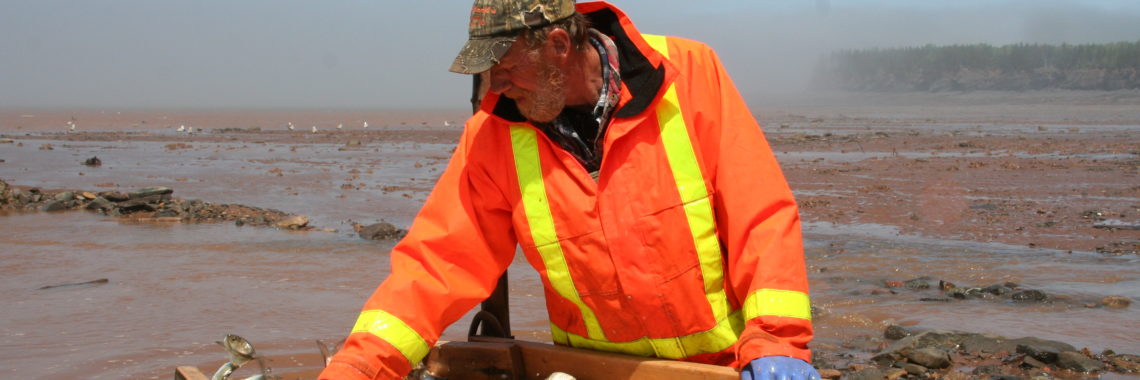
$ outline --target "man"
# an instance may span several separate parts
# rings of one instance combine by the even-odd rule
[[[468,41],[450,69],[454,72],[485,75],[490,88],[477,113],[469,120],[450,163],[404,239],[393,249],[391,274],[369,298],[343,350],[333,358],[321,378],[400,378],[427,354],[444,329],[485,298],[511,262],[518,244],[543,280],[553,342],[561,345],[730,366],[741,369],[742,378],[819,378],[809,363],[812,332],[798,211],[792,195],[758,126],[713,52],[707,46],[681,38],[641,35],[622,11],[602,1],[575,5],[572,0],[476,0],[471,15]]]

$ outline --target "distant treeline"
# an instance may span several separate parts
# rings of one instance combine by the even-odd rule
[[[847,50],[835,52],[821,61],[816,76],[817,84],[823,87],[859,91],[956,91],[989,90],[1016,91],[1047,89],[1108,90],[1140,89],[1140,40],[1133,42],[1123,42],[1100,44],[1059,45],[1019,44],[999,46],[984,44],[941,46],[928,45],[921,47],[883,49]]]

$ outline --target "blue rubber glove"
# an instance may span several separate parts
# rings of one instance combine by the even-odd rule
[[[741,380],[820,380],[821,378],[816,369],[808,363],[800,359],[783,356],[772,356],[755,359],[741,371]]]

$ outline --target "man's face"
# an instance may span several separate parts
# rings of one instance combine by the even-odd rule
[[[498,64],[489,70],[490,90],[514,100],[523,116],[533,122],[543,123],[552,121],[563,109],[566,101],[565,84],[565,73],[549,59],[548,50],[541,47],[530,49],[522,39],[514,43]]]

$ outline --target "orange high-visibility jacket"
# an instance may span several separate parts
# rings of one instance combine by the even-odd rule
[[[553,340],[560,345],[742,367],[757,357],[783,355],[810,361],[811,321],[798,211],[791,192],[758,125],[713,51],[703,44],[674,37],[642,36],[620,10],[601,1],[577,4],[599,30],[613,38],[619,50],[624,93],[604,136],[604,154],[596,181],[574,157],[524,120],[511,99],[490,94],[469,122],[449,164],[404,239],[391,252],[391,274],[369,298],[342,351],[335,356],[320,378],[399,378],[426,355],[444,329],[488,296],[513,258],[518,244],[543,281]]]

